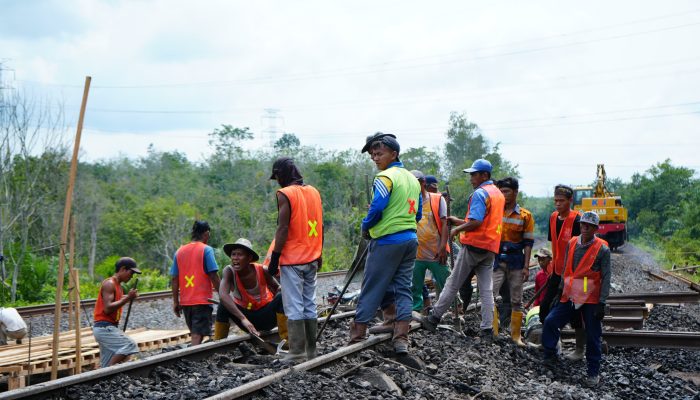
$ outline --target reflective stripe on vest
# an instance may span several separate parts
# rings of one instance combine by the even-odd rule
[[[115,294],[113,302],[119,301],[123,296],[123,290],[117,279],[114,277],[112,277],[103,281],[103,282],[98,295],[95,306],[94,311],[94,316],[93,318],[95,322],[102,321],[111,323],[117,325],[119,321],[121,316],[122,309],[120,306],[117,310],[110,314],[106,314],[104,311],[104,306],[102,292],[104,286],[104,282],[108,280],[112,280],[115,287]]]
[[[575,270],[573,270],[573,265],[574,253],[578,241],[578,237],[573,237],[568,244],[568,251],[563,278],[564,282],[564,288],[560,301],[565,302],[570,300],[576,304],[597,304],[599,301],[602,281],[602,277],[600,271],[593,271],[592,267],[600,250],[606,241],[596,237],[579,262]]]
[[[442,194],[428,192],[432,214],[434,218],[435,224],[436,224],[439,236],[441,237],[442,233],[442,227],[443,229],[442,221],[439,215],[440,203],[441,197],[442,199]],[[449,238],[446,246],[446,250],[449,254],[450,250],[449,243]]]
[[[460,243],[487,250],[496,254],[499,254],[502,226],[502,221],[504,212],[505,200],[503,195],[499,189],[493,184],[488,184],[481,187],[488,193],[488,199],[486,213],[481,225],[475,230],[463,233],[460,237]],[[465,221],[468,221],[469,210],[471,206],[473,195],[470,198]]]
[[[389,201],[386,207],[382,212],[382,218],[376,225],[369,229],[371,237],[375,239],[394,233],[410,229],[416,230],[417,226],[416,217],[421,191],[420,185],[416,177],[404,168],[398,167],[392,167],[378,173],[376,177],[383,176],[391,180],[392,186]]]
[[[209,277],[204,271],[204,253],[206,246],[203,242],[191,242],[191,243],[181,246],[176,253],[178,273],[180,304],[185,306],[194,305],[206,305],[210,304],[207,299],[213,297],[213,286]]]
[[[312,186],[292,185],[279,189],[289,201],[291,212],[287,239],[281,253],[279,265],[302,265],[315,261],[321,257],[323,240],[323,214],[321,198],[319,192]]]
[[[259,296],[260,300],[258,300],[247,291],[243,284],[237,271],[233,270],[235,277],[238,292],[241,297],[240,300],[234,296],[233,299],[236,304],[245,309],[254,311],[263,307],[272,301],[273,297],[272,293],[269,291],[262,264],[252,263],[255,269],[257,283],[259,290]]]
[[[564,254],[567,244],[572,236],[575,218],[580,214],[575,210],[571,210],[563,222],[559,235],[556,234],[556,223],[559,213],[555,210],[550,217],[550,235],[552,239],[552,247],[554,271],[555,274],[561,276],[564,268]]]

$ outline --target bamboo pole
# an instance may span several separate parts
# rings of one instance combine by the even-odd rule
[[[72,290],[71,294],[72,302],[75,306],[70,319],[74,320],[75,338],[75,366],[73,371],[76,375],[82,372],[82,363],[81,356],[82,354],[80,328],[81,330],[80,317],[80,292],[79,271],[74,267],[75,261],[76,224],[75,216],[73,215],[71,219],[70,231],[69,264],[69,271],[72,282]]]
[[[52,361],[51,380],[57,379],[58,371],[58,346],[60,329],[61,309],[62,296],[64,280],[65,260],[65,246],[67,241],[69,220],[71,215],[73,190],[77,171],[78,156],[86,106],[88,97],[91,80],[91,76],[86,76],[84,90],[76,133],[70,169],[69,179],[66,197],[61,235],[59,257],[59,266],[57,280],[54,320],[52,355]]]
[[[68,305],[68,314],[70,317],[68,318],[69,326],[69,331],[73,330],[75,326],[74,324],[75,322],[73,318],[75,305],[73,293],[75,286],[73,274],[74,264],[74,245],[75,235],[74,226],[75,220],[74,216],[71,216],[70,226],[69,231],[69,251],[68,255],[69,259],[69,282]]]
[[[82,340],[80,332],[81,331],[80,318],[80,307],[76,305],[75,310],[75,319],[76,323],[75,330],[75,354],[76,358],[75,363],[74,373],[78,374],[82,372],[82,351],[81,347],[82,345],[81,340]],[[76,269],[73,270],[74,276],[74,280],[75,284],[74,288],[75,304],[78,305],[80,304],[80,290],[79,271]]]

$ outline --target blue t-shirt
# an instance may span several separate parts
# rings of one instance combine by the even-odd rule
[[[206,273],[217,272],[219,268],[217,263],[215,259],[214,250],[211,246],[206,245],[204,252],[204,268]],[[173,258],[173,263],[171,267],[170,274],[172,276],[179,276],[177,261],[177,251]]]
[[[479,221],[483,221],[485,217],[486,211],[486,202],[489,197],[488,193],[483,187],[484,185],[493,184],[493,180],[489,180],[482,183],[474,192],[471,197],[471,202],[469,208],[469,212],[466,219],[471,219]]]

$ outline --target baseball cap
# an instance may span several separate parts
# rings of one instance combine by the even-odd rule
[[[540,258],[540,257],[544,258],[546,257],[553,258],[553,254],[552,253],[549,249],[545,248],[540,248],[534,256],[536,258]]]
[[[467,169],[465,169],[462,171],[466,173],[481,172],[492,172],[492,166],[490,162],[488,160],[484,159],[476,159],[478,160],[474,161],[471,167]]]
[[[135,273],[140,274],[142,273],[140,269],[137,268],[137,264],[135,260],[133,258],[127,257],[122,257],[116,262],[115,267],[115,271],[119,271],[122,267],[126,267],[127,269],[131,270]]]
[[[599,218],[598,214],[592,211],[587,211],[581,216],[580,221],[582,223],[586,223],[597,226],[599,225],[600,218]]]
[[[427,185],[431,185],[433,184],[437,186],[438,182],[437,178],[435,176],[431,175],[426,175],[425,177],[425,181]]]
[[[395,135],[387,133],[379,132],[374,133],[376,134],[371,135],[366,138],[366,143],[362,149],[361,153],[367,152],[373,142],[379,141],[391,148],[395,151],[400,152],[400,147]]]

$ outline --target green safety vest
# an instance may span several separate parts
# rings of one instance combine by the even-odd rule
[[[372,238],[378,238],[390,234],[405,230],[411,229],[416,230],[417,223],[416,216],[419,205],[419,199],[421,191],[419,183],[415,176],[404,168],[396,167],[391,167],[378,173],[376,177],[384,176],[392,181],[392,188],[388,205],[382,212],[382,218],[376,225],[369,229],[370,234]]]

